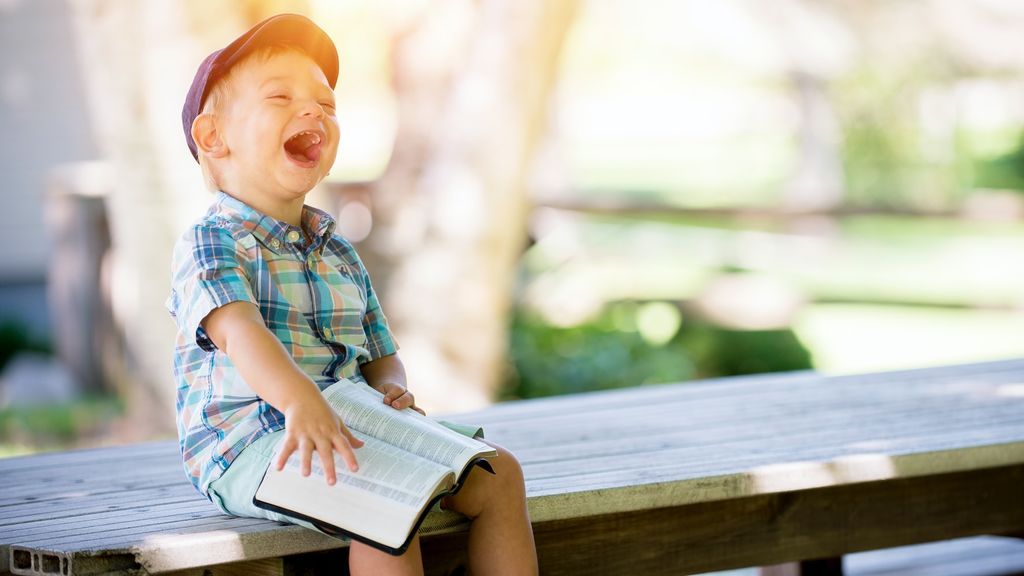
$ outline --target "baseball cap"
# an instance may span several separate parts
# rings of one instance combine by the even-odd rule
[[[339,63],[336,47],[328,35],[307,17],[295,14],[279,14],[266,19],[251,28],[224,48],[215,51],[205,58],[198,68],[187,95],[182,111],[182,120],[186,142],[193,157],[198,161],[198,151],[191,134],[192,123],[201,111],[210,87],[235,64],[257,49],[265,46],[278,45],[294,47],[304,53],[317,63],[324,73],[331,88],[335,88],[339,71]]]

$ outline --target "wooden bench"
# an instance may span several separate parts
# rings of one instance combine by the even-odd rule
[[[489,438],[512,449],[522,460],[527,477],[529,501],[543,574],[678,574],[838,557],[850,552],[981,534],[1024,534],[1024,359],[971,365],[842,377],[802,373],[732,378],[506,403],[458,418],[484,425]],[[345,544],[299,527],[221,515],[185,481],[173,441],[0,459],[0,570],[21,574],[316,574],[319,568],[345,562]],[[432,516],[423,528],[423,548],[429,574],[461,573],[467,525],[455,514]],[[803,564],[836,571],[834,559]]]

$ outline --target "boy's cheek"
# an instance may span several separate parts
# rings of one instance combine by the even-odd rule
[[[337,154],[339,146],[336,144],[329,148],[326,152],[325,163],[328,169],[332,167],[336,159]]]

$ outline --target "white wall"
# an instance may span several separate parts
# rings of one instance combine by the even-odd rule
[[[14,282],[20,284],[42,282],[46,277],[47,234],[44,224],[44,204],[48,174],[54,166],[63,162],[96,159],[97,153],[89,127],[80,72],[76,59],[69,9],[66,0],[0,0],[0,286]]]
[[[64,162],[95,159],[97,152],[89,127],[80,73],[77,60],[69,7],[65,0],[0,0],[0,323],[14,322],[25,327],[38,338],[48,338],[52,328],[46,293],[47,259],[50,244],[44,218],[48,176],[53,167]]]

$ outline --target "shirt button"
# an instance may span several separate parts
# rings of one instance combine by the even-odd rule
[[[333,338],[333,333],[331,329],[329,328],[324,328],[324,334],[326,338]]]
[[[277,239],[276,238],[271,241],[271,246],[275,249],[279,249],[281,246],[281,242]]]
[[[291,243],[294,243],[298,241],[300,237],[300,233],[295,230],[290,230],[286,235],[286,240]]]

